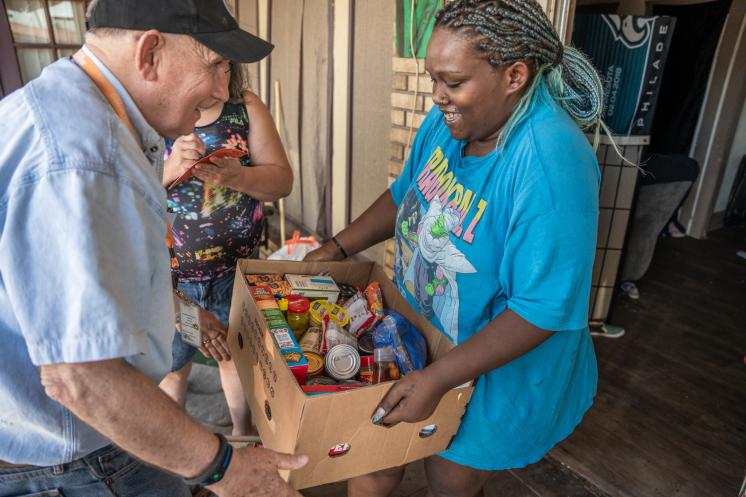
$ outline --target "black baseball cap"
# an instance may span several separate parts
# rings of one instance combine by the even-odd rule
[[[223,57],[232,61],[243,63],[257,62],[267,56],[275,48],[272,44],[239,28],[238,24],[226,7],[223,0],[99,0],[88,21],[90,29],[101,27],[140,30],[156,29],[165,33],[183,34],[190,35],[199,42]]]

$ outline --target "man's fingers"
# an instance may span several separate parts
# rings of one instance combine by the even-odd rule
[[[308,461],[308,457],[304,455],[295,455],[280,453],[276,453],[276,465],[279,470],[296,470],[301,468],[305,466]]]
[[[198,150],[191,148],[193,149],[185,149],[182,153],[182,157],[187,160],[195,162],[201,158],[201,155]]]

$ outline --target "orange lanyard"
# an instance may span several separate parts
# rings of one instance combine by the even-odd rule
[[[138,142],[138,138],[133,126],[126,112],[125,104],[117,91],[107,79],[99,68],[88,56],[83,50],[79,50],[73,55],[73,59],[77,64],[89,77],[96,85],[106,98],[115,112],[127,127],[131,133],[136,142]]]
[[[82,49],[73,54],[73,59],[77,64],[89,77],[103,94],[113,109],[129,130],[134,138],[135,142],[139,141],[134,128],[127,114],[125,105],[120,95],[98,67]],[[175,254],[172,228],[168,220],[166,223],[166,244],[169,250],[171,259],[171,268],[177,268],[179,264]]]

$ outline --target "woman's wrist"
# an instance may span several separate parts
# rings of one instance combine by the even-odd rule
[[[341,259],[345,259],[349,257],[349,254],[345,248],[342,244],[337,238],[336,236],[332,236],[330,240],[328,241],[332,243],[332,244],[336,250],[339,256],[341,256]]]
[[[434,389],[442,395],[443,395],[450,390],[459,386],[469,380],[460,381],[462,380],[453,377],[453,369],[449,369],[448,358],[448,354],[439,360],[435,361],[423,370]]]
[[[333,241],[331,240],[326,241],[322,247],[326,255],[325,259],[332,261],[341,261],[345,259],[345,258],[339,250]]]
[[[162,182],[163,186],[168,187],[178,176],[177,165],[172,162],[174,162],[173,155],[164,161],[163,175]]]

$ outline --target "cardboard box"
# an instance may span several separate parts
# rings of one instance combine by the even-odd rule
[[[378,404],[393,383],[386,383],[329,395],[307,396],[301,390],[280,354],[265,322],[250,293],[245,278],[236,277],[234,285],[229,325],[228,342],[255,422],[264,446],[280,452],[306,454],[310,458],[306,467],[283,476],[297,489],[338,481],[418,460],[444,450],[456,432],[473,389],[466,386],[451,390],[444,396],[433,415],[423,422],[411,424],[405,423],[389,428],[372,424],[370,419]],[[238,273],[316,274],[328,270],[337,282],[363,286],[372,281],[379,281],[387,308],[395,310],[412,322],[427,340],[429,360],[437,359],[453,347],[451,342],[408,304],[380,266],[370,263],[344,262],[313,263],[248,260],[238,261]],[[432,433],[425,429],[422,437],[419,432],[432,424],[438,428]],[[329,455],[339,451],[349,443],[349,450],[341,455]]]
[[[675,18],[667,16],[644,17],[640,16],[598,15],[578,14],[575,18],[573,44],[590,57],[604,82],[605,98],[603,119],[615,135],[649,135],[652,127],[655,108],[662,79],[663,71],[675,25]]]

